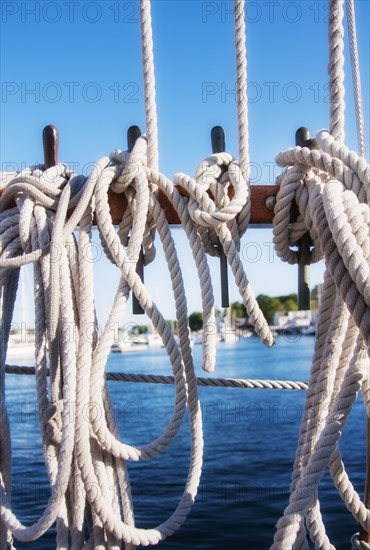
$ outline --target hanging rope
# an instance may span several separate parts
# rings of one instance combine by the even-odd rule
[[[158,151],[158,129],[155,82],[154,60],[152,30],[151,7],[150,0],[140,0],[140,16],[141,30],[142,58],[144,79],[145,99],[146,121],[148,148],[147,162],[149,167],[157,171],[159,166],[158,161],[159,154]]]
[[[202,287],[206,317],[213,319],[213,302],[208,267],[192,217],[215,228],[225,247],[229,248],[229,260],[242,293],[246,279],[226,224],[231,223],[244,204],[243,181],[237,163],[232,165],[229,176],[235,188],[235,197],[219,210],[204,190],[193,179],[177,176],[183,187],[186,183],[192,198],[187,203],[170,180],[146,167],[146,139],[139,138],[131,155],[117,150],[99,161],[85,182],[64,165],[58,165],[45,171],[33,168],[18,175],[7,187],[0,202],[1,230],[0,265],[5,273],[33,261],[36,289],[36,378],[42,433],[52,494],[42,517],[32,526],[26,527],[15,516],[7,499],[2,506],[2,521],[8,532],[21,541],[35,540],[56,521],[58,545],[62,547],[71,535],[76,549],[83,539],[83,515],[80,507],[90,509],[93,525],[88,544],[98,547],[101,539],[124,540],[128,545],[155,544],[180,526],[186,518],[197,491],[202,463],[202,427],[190,342],[185,292],[175,247],[163,212],[152,189],[160,188],[177,211],[192,245]],[[94,417],[94,406],[108,412],[109,400],[104,370],[114,337],[111,327],[121,320],[131,290],[135,294],[166,347],[172,367],[176,391],[173,415],[163,433],[154,441],[139,448],[124,444],[118,438],[114,419],[107,414]],[[192,451],[188,480],[178,506],[170,518],[154,529],[144,530],[134,527],[132,503],[128,492],[129,484],[125,466],[113,466],[119,460],[147,460],[164,451],[177,434],[187,409],[191,422]],[[135,243],[135,251],[144,243],[147,227],[154,223],[163,245],[172,280],[180,342],[179,346],[135,271],[135,263],[127,252],[127,219],[115,230],[110,217],[107,192],[110,187],[126,195],[130,220],[130,244]],[[100,338],[93,303],[93,279],[90,258],[92,219],[94,215],[105,254],[121,270],[121,278],[110,316]],[[208,330],[204,355],[206,369],[214,368],[214,331]],[[70,520],[71,500],[66,488],[79,483],[85,487],[86,496],[74,495],[80,504]],[[125,521],[104,490],[111,483],[119,495]],[[77,402],[75,424],[67,420],[69,402]],[[257,330],[267,339],[266,324],[257,316]],[[4,464],[10,458],[10,441],[4,443]],[[6,299],[3,303],[3,320],[11,309]],[[6,207],[13,198],[18,206],[10,210]],[[101,487],[102,497],[96,500],[95,487]],[[50,389],[47,383],[47,361],[50,365]],[[93,327],[89,339],[84,331],[87,326]],[[4,496],[10,492],[2,479]],[[67,214],[73,205],[74,211],[67,220]],[[253,308],[245,303],[253,318]],[[4,280],[3,293],[8,295]],[[88,403],[95,403],[90,412]],[[78,226],[78,238],[73,232]],[[89,410],[89,423],[85,411]]]
[[[330,0],[329,5],[329,41],[330,47],[328,68],[329,72],[330,108],[330,133],[337,141],[344,142],[344,130],[345,120],[344,116],[345,108],[344,95],[345,97],[344,78],[344,31],[343,27],[344,7],[344,0]]]
[[[352,74],[356,120],[358,147],[358,153],[364,158],[366,154],[365,147],[365,138],[364,121],[362,100],[361,87],[361,82],[359,58],[357,43],[357,37],[354,0],[346,0],[347,12],[348,32],[349,38]]]
[[[238,130],[239,152],[239,162],[243,176],[249,189],[250,187],[250,169],[249,146],[248,110],[247,87],[247,66],[246,43],[245,8],[245,4],[244,0],[235,0],[234,16],[235,24],[235,42],[236,60],[237,104]],[[239,216],[238,222],[239,232],[240,236],[244,234],[248,226],[251,206],[248,200]]]
[[[367,411],[369,406],[368,382],[370,338],[370,168],[366,160],[344,146],[344,112],[343,1],[330,2],[329,23],[330,62],[329,69],[331,98],[330,115],[330,132],[322,131],[315,136],[318,150],[296,147],[278,155],[277,162],[287,168],[279,179],[280,187],[275,208],[274,229],[274,241],[279,256],[290,263],[298,262],[298,254],[292,247],[308,229],[313,243],[311,254],[312,263],[324,257],[327,269],[323,288],[315,352],[292,478],[290,501],[277,525],[272,550],[308,549],[307,531],[316,548],[334,549],[327,535],[321,514],[318,496],[319,482],[328,467],[341,497],[355,518],[366,531],[370,533],[370,515],[349,479],[340,455],[339,439],[358,393],[362,391]],[[296,223],[289,225],[288,215],[293,201],[299,206],[299,216]],[[352,540],[352,548],[368,548],[368,544],[360,541],[357,533]]]

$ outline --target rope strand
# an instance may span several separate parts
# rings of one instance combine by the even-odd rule
[[[360,156],[365,157],[366,153],[365,146],[365,137],[364,120],[362,98],[359,56],[357,44],[357,37],[354,0],[346,0],[347,4],[347,19],[351,61],[353,86],[355,106],[356,123],[358,144],[358,151]]]

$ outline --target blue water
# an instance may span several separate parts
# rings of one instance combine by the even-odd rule
[[[273,540],[275,524],[287,504],[290,478],[304,402],[304,391],[290,391],[210,388],[199,388],[203,414],[205,445],[203,476],[197,500],[184,526],[177,534],[160,544],[160,548],[179,549],[220,550],[228,547],[247,550],[268,549]],[[9,375],[7,379],[7,399],[13,439],[13,507],[23,522],[29,524],[40,516],[48,498],[45,467],[43,463],[33,377]],[[172,513],[182,492],[187,474],[189,455],[189,430],[186,421],[178,437],[165,454],[149,462],[129,464],[137,526],[153,527],[162,522]],[[267,349],[259,341],[241,340],[233,345],[219,344],[216,377],[230,377],[308,380],[314,338],[304,337],[290,341],[280,336],[274,349]],[[140,445],[158,437],[172,413],[174,386],[109,382],[109,390],[121,431],[127,442]],[[338,550],[348,549],[350,536],[359,529],[334,489],[330,476],[325,476],[320,489],[323,513],[328,533]],[[362,495],[365,461],[364,451],[365,424],[362,404],[359,398],[344,431],[341,446],[346,467],[355,486]],[[150,348],[146,351],[133,354],[111,354],[106,370],[112,371],[171,374],[169,363],[164,349]],[[55,548],[54,533],[51,529],[43,538],[33,543],[16,543],[16,549],[49,550]],[[198,376],[206,375],[201,369],[201,346],[195,346],[194,353]]]

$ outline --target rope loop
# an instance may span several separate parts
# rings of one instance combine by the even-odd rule
[[[321,149],[312,151],[306,147],[295,147],[280,153],[277,157],[277,162],[286,169],[277,181],[280,186],[274,211],[274,241],[277,254],[283,260],[291,264],[298,263],[299,259],[298,253],[294,248],[304,233],[309,230],[313,244],[310,255],[311,264],[322,259],[323,255],[314,221],[315,211],[311,200],[314,195],[325,193],[328,182],[333,180],[338,181],[337,192],[341,194],[344,190],[350,190],[357,196],[357,200],[365,204],[369,201],[370,195],[370,167],[366,161],[334,139],[326,130],[317,133],[316,140]],[[299,214],[295,222],[290,221],[291,213],[293,205],[297,205]]]
[[[352,550],[370,550],[370,544],[364,541],[361,541],[359,538],[359,533],[355,533],[351,538]]]
[[[36,380],[40,412],[40,426],[45,449],[46,463],[52,486],[52,495],[39,521],[30,526],[22,525],[9,506],[2,505],[0,523],[19,540],[34,540],[43,534],[57,518],[58,538],[66,537],[73,527],[69,517],[82,528],[85,514],[67,515],[66,479],[80,480],[86,489],[81,504],[82,510],[89,509],[96,525],[101,525],[107,536],[126,541],[126,545],[155,544],[176,530],[185,520],[196,495],[201,473],[203,448],[202,425],[190,340],[185,291],[175,245],[157,195],[160,189],[176,210],[191,244],[201,286],[205,334],[203,352],[205,370],[213,371],[215,363],[216,324],[213,291],[199,227],[211,230],[226,253],[251,321],[266,345],[272,345],[273,338],[251,290],[238,254],[236,217],[249,198],[248,189],[238,164],[227,153],[210,156],[198,171],[197,180],[183,174],[177,175],[174,183],[146,163],[146,138],[139,138],[131,153],[118,150],[99,160],[86,178],[75,174],[62,164],[44,171],[40,168],[26,170],[14,178],[6,189],[0,203],[0,265],[5,272],[33,262],[35,282]],[[125,444],[119,440],[114,417],[110,412],[104,370],[114,337],[111,327],[116,326],[122,317],[130,292],[134,293],[166,347],[172,369],[176,395],[173,412],[165,429],[155,440],[140,447]],[[108,460],[148,460],[164,451],[177,435],[187,409],[190,414],[192,447],[188,478],[176,509],[165,522],[153,529],[136,529],[127,471],[119,466],[116,477],[109,478],[111,470],[97,465]],[[169,267],[179,333],[179,345],[175,340],[166,322],[135,271],[140,249],[144,248],[146,261],[153,253],[154,230],[158,233]],[[102,334],[98,334],[97,320],[93,302],[93,277],[91,264],[87,260],[92,244],[92,222],[94,216],[105,255],[120,269],[121,275],[111,312]],[[128,206],[117,230],[113,225],[109,210],[108,194],[111,190],[125,195]],[[16,290],[8,291],[10,278],[0,277],[3,313],[13,308]],[[112,485],[125,503],[124,517],[110,502],[104,488]],[[76,403],[75,422],[68,420],[68,403]],[[188,200],[180,195],[175,184],[184,186],[190,196]],[[91,487],[102,487],[102,498],[98,501]],[[4,436],[4,453],[10,453],[10,439]],[[92,338],[87,339],[83,329],[92,326]],[[10,198],[15,199],[16,207],[6,211]],[[74,319],[72,345],[70,335],[70,319]],[[48,362],[50,366],[50,385],[46,380]],[[6,344],[8,336],[5,331],[0,341]],[[96,406],[106,414],[94,415]],[[234,196],[229,198],[229,188],[234,187]]]
[[[216,190],[216,197],[210,197],[206,190],[212,186],[216,187],[216,178],[220,173],[217,169],[215,173],[213,169],[219,167],[219,163],[215,162],[206,166],[202,163],[197,173],[197,179],[194,179],[182,173],[175,174],[174,181],[175,184],[185,189],[190,195],[188,207],[191,218],[196,224],[208,227],[217,227],[224,223],[232,221],[243,208],[248,198],[248,188],[237,163],[232,163],[230,173],[230,181],[233,185],[236,193],[230,201],[227,200],[225,192],[220,193],[218,187]],[[216,202],[221,197],[221,205],[219,208]],[[228,187],[224,184],[223,189]],[[228,165],[232,162],[229,156],[230,161]]]

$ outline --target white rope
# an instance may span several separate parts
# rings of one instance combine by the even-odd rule
[[[207,260],[193,218],[199,223],[214,228],[228,254],[229,261],[257,330],[268,344],[273,343],[265,321],[247,300],[247,280],[236,250],[239,244],[233,242],[235,218],[246,202],[246,188],[238,166],[228,157],[228,168],[224,181],[236,189],[232,201],[220,199],[220,207],[206,194],[206,187],[186,176],[178,176],[175,182],[184,186],[185,179],[192,194],[189,201],[182,197],[172,182],[146,165],[146,139],[140,138],[130,155],[118,150],[97,163],[82,186],[80,176],[70,173],[64,164],[44,172],[40,168],[27,170],[10,182],[1,200],[0,263],[4,274],[33,261],[35,275],[36,333],[35,368],[40,418],[52,496],[42,516],[34,525],[27,527],[15,516],[8,501],[3,503],[1,513],[4,531],[23,541],[36,539],[57,521],[57,547],[67,547],[69,535],[76,550],[90,544],[99,548],[108,538],[112,548],[124,540],[127,548],[156,543],[178,529],[185,519],[196,496],[201,471],[203,443],[200,410],[190,342],[186,301],[180,266],[166,219],[156,197],[156,189],[160,188],[173,205],[183,224],[191,245],[201,284],[205,323],[204,368],[212,371],[215,361],[215,331],[214,301]],[[114,336],[110,328],[120,321],[131,290],[135,293],[141,305],[162,338],[171,362],[176,393],[173,413],[166,428],[155,440],[140,447],[126,444],[119,440],[114,419],[110,412],[108,391],[105,384],[105,367]],[[120,460],[147,460],[163,452],[175,438],[187,409],[190,415],[192,446],[189,474],[182,498],[172,515],[158,527],[146,530],[136,528],[127,470]],[[150,247],[149,232],[154,225],[161,240],[170,271],[175,302],[180,341],[178,347],[165,321],[135,271],[135,264],[141,245]],[[93,214],[106,256],[120,269],[121,277],[110,316],[100,338],[93,303],[93,274],[88,252],[91,245],[91,226]],[[107,192],[110,188],[125,194],[129,205],[128,212],[117,233],[110,218]],[[238,387],[302,389],[302,383],[257,380],[228,383]],[[85,540],[82,530],[84,519],[81,507],[91,516],[90,540]],[[77,402],[75,423],[66,423],[68,402]],[[111,485],[120,497],[120,507],[106,490]],[[85,486],[84,498],[76,491],[76,483]],[[212,177],[209,185],[216,193],[219,183]],[[91,404],[107,412],[97,417]],[[90,339],[84,333],[86,325],[93,327]],[[15,198],[18,208],[4,210]],[[212,170],[213,160],[204,171],[209,175]],[[125,245],[133,246],[134,253],[129,255]],[[101,490],[100,498],[96,500],[95,487]],[[72,232],[78,227],[79,235],[77,240]],[[12,296],[5,285],[3,295]],[[72,332],[73,347],[67,344]],[[46,177],[54,183],[45,186]],[[46,379],[49,371],[51,378],[49,386]],[[71,205],[75,208],[67,220]],[[3,425],[7,423],[5,407]],[[65,492],[69,485],[74,490]]]
[[[297,147],[278,155],[278,163],[287,168],[279,179],[280,185],[274,217],[274,241],[279,256],[290,263],[298,262],[298,254],[292,247],[305,232],[309,230],[313,243],[311,262],[324,257],[327,269],[323,291],[316,345],[301,431],[292,478],[290,501],[277,525],[272,550],[308,549],[307,530],[316,549],[334,549],[326,533],[318,497],[319,484],[326,468],[329,467],[336,487],[347,507],[366,532],[370,532],[370,515],[350,481],[340,457],[338,441],[357,394],[368,380],[370,340],[370,172],[368,163],[343,145],[344,136],[343,5],[342,0],[332,0],[330,4],[329,25],[330,58],[329,69],[331,97],[330,124],[331,132],[321,131],[315,136],[320,151]],[[290,206],[294,200],[299,205],[298,221],[289,226]],[[368,548],[355,534],[352,540],[352,548]]]
[[[155,543],[167,536],[184,520],[195,495],[200,474],[202,441],[196,385],[204,385],[277,389],[304,389],[305,384],[289,381],[196,379],[193,370],[181,273],[165,218],[152,189],[159,188],[165,193],[179,214],[191,243],[200,278],[204,277],[202,245],[192,220],[213,227],[224,246],[231,234],[229,227],[246,197],[238,165],[229,161],[228,176],[235,188],[234,198],[218,208],[202,186],[187,176],[179,174],[175,180],[189,191],[190,198],[187,203],[169,179],[145,167],[145,146],[139,170],[131,181],[127,175],[129,156],[115,152],[108,158],[102,159],[77,194],[79,202],[70,191],[74,177],[66,170],[59,177],[63,187],[62,194],[52,188],[53,202],[40,189],[40,174],[26,175],[27,183],[17,182],[9,187],[5,200],[22,193],[17,201],[18,207],[1,214],[1,262],[4,273],[35,258],[36,302],[36,377],[41,424],[52,490],[59,491],[59,480],[68,476],[87,488],[101,487],[102,495],[98,503],[91,489],[87,491],[83,506],[91,510],[93,544],[97,547],[101,531],[112,540],[112,548],[120,539],[131,545]],[[307,486],[305,475],[316,461],[321,471],[337,451],[338,417],[344,422],[363,379],[364,363],[368,357],[362,341],[369,343],[370,298],[369,279],[369,208],[365,202],[370,184],[362,161],[321,131],[316,138],[324,149],[310,156],[298,148],[280,155],[279,162],[300,162],[303,157],[307,165],[306,192],[295,196],[300,210],[304,201],[306,209],[302,216],[318,248],[327,260],[330,273],[324,294],[314,367],[309,388],[313,401],[307,406],[305,436],[301,443],[302,452],[297,463],[293,494],[299,494],[298,510],[308,510],[307,523],[315,540],[324,540],[316,496],[318,473]],[[157,528],[146,531],[135,528],[127,472],[116,470],[115,461],[148,459],[163,451],[176,435],[187,407],[191,414],[193,449],[188,481],[183,497],[173,515]],[[108,412],[105,378],[176,383],[176,401],[173,415],[163,433],[154,441],[139,448],[125,444],[118,439],[114,421],[107,413],[98,419],[91,407],[90,430],[81,419],[90,402]],[[139,248],[145,235],[146,220],[154,221],[170,266],[180,332],[180,349],[167,329],[167,325],[144,288],[110,219],[106,192],[113,185],[131,199],[131,234]],[[104,369],[114,334],[108,328],[121,318],[130,290],[134,291],[147,314],[162,337],[172,364],[174,376],[105,375]],[[102,336],[98,336],[94,310],[91,266],[86,260],[91,241],[91,223],[93,212],[106,253],[121,271],[121,278],[111,314]],[[56,520],[61,548],[70,532],[76,549],[88,543],[81,534],[82,513],[72,514],[71,525],[66,511],[69,505],[63,492],[57,506],[52,498],[41,519],[34,526],[24,527],[14,515],[8,503],[2,509],[3,525],[19,539],[30,540],[38,537]],[[80,396],[75,426],[66,428],[62,405],[75,393]],[[319,405],[324,410],[330,401],[329,419],[319,425],[309,413]],[[337,454],[333,474],[347,503],[348,487],[343,482]],[[126,505],[122,520],[122,505],[118,508],[104,489],[109,482]],[[360,523],[368,522],[352,489],[349,507],[358,515]],[[80,238],[75,242],[71,220],[65,220],[72,200],[76,206],[72,220],[79,225]],[[68,348],[68,320],[74,319],[75,350]],[[289,169],[282,181],[278,207],[286,198],[285,188],[290,186]],[[76,389],[64,381],[71,376],[68,365],[77,373]],[[230,261],[238,281],[238,267],[233,267],[238,250],[234,242]],[[60,251],[63,261],[52,265],[51,251]],[[323,457],[319,443],[322,439],[332,452]],[[46,353],[50,359],[51,386],[47,384]],[[82,328],[88,325],[96,328],[88,340]],[[74,433],[73,452],[69,451],[70,461],[66,461],[66,450]],[[341,181],[330,181],[332,171],[341,174]],[[310,489],[302,501],[302,485]],[[139,140],[135,155],[146,141]],[[332,431],[331,418],[335,419],[336,431]],[[75,493],[74,500],[82,503],[81,496]],[[301,521],[293,530],[296,537]],[[329,169],[324,180],[323,167]],[[352,171],[360,165],[360,174]],[[333,281],[342,297],[338,297]],[[352,190],[358,191],[361,202]],[[140,201],[135,197],[140,189]],[[58,347],[53,343],[58,336]]]
[[[210,378],[198,377],[196,379],[197,385],[204,387],[219,387],[242,388],[250,389],[307,390],[308,386],[307,383],[299,381],[276,380],[243,379],[229,378],[223,379],[211,377]],[[105,375],[107,381],[119,381],[139,383],[168,384],[174,384],[176,379],[172,376],[164,375],[141,374],[129,373],[107,372]],[[24,375],[34,375],[35,371],[34,367],[21,366],[15,365],[6,365],[5,372],[9,374]]]
[[[369,167],[363,171],[364,160],[359,162],[356,155],[328,136],[327,132],[320,132],[315,140],[323,147],[323,151],[311,151],[297,147],[279,155],[278,162],[284,165],[291,164],[290,168],[284,173],[277,199],[274,233],[279,255],[292,262],[296,261],[296,253],[290,249],[293,243],[289,235],[297,235],[282,221],[289,205],[294,199],[298,205],[304,231],[309,230],[316,250],[312,256],[317,259],[324,255],[328,271],[323,293],[318,336],[298,451],[294,470],[290,503],[278,525],[273,550],[305,547],[305,521],[317,548],[330,548],[319,509],[317,497],[318,484],[325,468],[333,460],[341,424],[345,422],[353,401],[361,386],[364,373],[369,366],[370,324],[370,275],[369,266],[370,212],[367,200],[370,186]],[[351,511],[355,511],[350,502],[360,502],[351,484],[347,484],[339,490]],[[354,171],[360,164],[362,168],[359,174]],[[357,333],[358,343],[354,348],[354,338]],[[364,513],[357,519],[363,524]],[[337,181],[331,179],[335,174]]]
[[[357,42],[357,37],[354,0],[346,0],[348,30],[350,50],[352,73],[356,120],[358,147],[358,153],[364,158],[366,154],[365,147],[365,135],[363,110],[361,88],[361,82],[359,56]]]
[[[345,120],[344,116],[345,106],[344,97],[345,93],[344,82],[344,31],[343,27],[344,7],[344,0],[330,0],[329,5],[329,44],[330,48],[329,57],[329,70],[330,110],[330,133],[338,142],[344,142],[344,130]]]
[[[146,117],[147,138],[148,142],[148,166],[158,172],[158,131],[156,98],[154,64],[153,43],[152,32],[151,9],[150,0],[140,0],[140,14],[141,32],[142,56],[144,79]]]
[[[248,109],[247,88],[247,66],[246,43],[245,6],[245,0],[235,0],[234,9],[235,31],[236,69],[237,95],[238,136],[239,146],[239,162],[242,173],[249,190],[250,184],[250,168],[249,145]],[[246,231],[249,221],[251,208],[249,200],[239,215],[238,223],[240,237]]]
[[[228,262],[232,269],[233,274],[249,318],[265,345],[270,346],[274,343],[273,337],[255,298],[238,253],[239,242],[234,240],[228,225],[242,209],[248,196],[248,188],[238,165],[228,158],[228,176],[235,189],[235,194],[232,200],[225,203],[221,202],[220,209],[207,192],[208,187],[215,178],[210,156],[208,160],[210,171],[209,178],[205,177],[206,170],[203,162],[197,173],[202,173],[202,179],[203,185],[197,184],[197,181],[182,173],[175,174],[174,183],[187,190],[190,196],[188,207],[191,218],[199,226],[211,227],[215,231],[223,249]],[[222,155],[213,155],[213,164],[221,164],[225,161]]]

